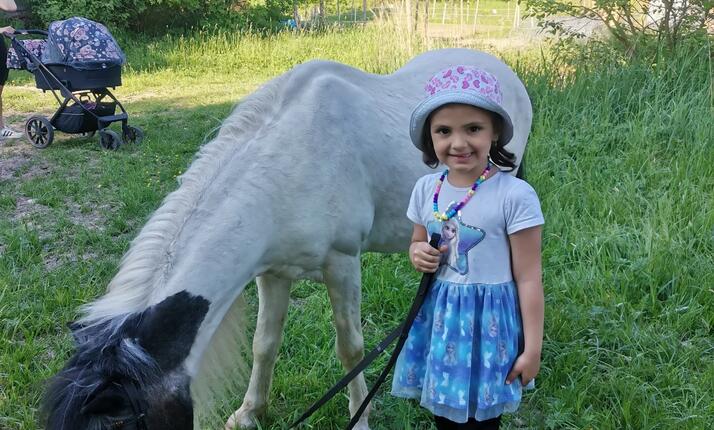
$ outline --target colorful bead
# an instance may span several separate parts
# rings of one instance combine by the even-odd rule
[[[470,190],[466,193],[466,195],[456,206],[451,208],[444,213],[439,212],[438,205],[438,197],[443,183],[448,174],[448,169],[445,170],[437,182],[433,199],[433,203],[434,217],[440,221],[446,221],[455,216],[468,202],[475,193],[476,190],[481,183],[486,180],[492,165],[490,160],[483,172],[472,186]]]

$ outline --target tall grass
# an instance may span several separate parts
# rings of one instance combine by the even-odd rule
[[[336,26],[319,31],[295,33],[287,31],[266,37],[251,32],[199,31],[189,36],[171,36],[149,41],[138,39],[132,41],[125,47],[130,57],[134,58],[129,67],[131,71],[150,73],[168,68],[181,74],[197,77],[207,74],[231,75],[237,77],[244,73],[250,73],[262,77],[268,77],[311,59],[328,59],[340,62],[375,73],[388,73],[406,62],[421,45],[421,41],[416,37],[412,37],[400,26],[381,20],[368,26],[344,28]]]
[[[596,429],[704,429],[714,420],[714,273],[711,268],[714,257],[714,152],[711,49],[706,42],[687,52],[654,65],[603,56],[567,61],[546,48],[517,53],[500,53],[525,82],[534,104],[534,123],[527,154],[528,178],[540,195],[546,218],[543,257],[546,298],[546,325],[542,369],[535,392],[528,394],[519,413],[506,419],[505,428]],[[102,293],[131,239],[166,194],[176,187],[175,177],[183,171],[197,149],[239,97],[296,64],[314,58],[334,59],[374,73],[390,73],[424,49],[457,43],[453,39],[425,40],[398,22],[375,22],[369,26],[294,35],[286,33],[264,38],[248,34],[205,33],[123,43],[130,59],[124,86],[116,90],[135,123],[145,128],[148,137],[142,147],[106,153],[85,138],[60,141],[44,151],[23,152],[25,143],[4,142],[0,148],[0,164],[23,158],[24,163],[0,182],[0,429],[37,429],[37,410],[44,380],[65,364],[72,347],[64,323],[75,318],[77,306]],[[284,345],[277,365],[271,403],[261,428],[283,428],[343,373],[333,351],[334,338],[327,294],[322,286],[302,281],[294,289]],[[402,318],[418,280],[403,254],[363,256],[364,280],[363,320],[367,347],[374,345]],[[414,404],[380,393],[371,422],[375,429],[429,429],[429,416]],[[52,98],[27,88],[27,79],[17,74],[6,88],[5,108],[16,123],[29,111],[51,111]],[[310,422],[317,429],[340,428],[346,424],[347,399],[343,396],[326,405]],[[241,403],[236,396],[216,416],[217,423]],[[366,373],[372,381],[384,358]],[[247,300],[255,304],[255,293],[249,288]]]
[[[562,417],[559,426],[606,428],[707,428],[714,411],[711,387],[714,382],[714,276],[711,266],[714,256],[714,203],[711,190],[714,183],[714,140],[710,46],[704,44],[653,65],[602,60],[600,64],[580,64],[565,84],[547,80],[559,72],[547,61],[522,73],[534,101],[535,120],[528,157],[532,161],[529,179],[540,192],[548,223],[544,240],[544,264],[548,303],[545,362],[553,366],[543,378],[542,395],[533,396],[541,409],[550,411],[548,418]]]

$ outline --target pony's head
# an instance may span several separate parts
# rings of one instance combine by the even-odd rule
[[[47,430],[88,430],[113,429],[118,430],[193,429],[193,410],[190,392],[190,378],[183,365],[209,307],[209,301],[182,291],[141,312],[127,315],[97,324],[86,326],[71,325],[76,344],[76,352],[62,371],[54,377],[46,394],[43,406]]]

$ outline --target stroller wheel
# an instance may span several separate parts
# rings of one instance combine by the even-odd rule
[[[103,149],[114,150],[118,149],[121,145],[121,140],[118,134],[112,130],[106,129],[104,130],[99,130],[100,138],[99,142]]]
[[[140,144],[143,140],[144,136],[143,132],[140,128],[132,126],[128,126],[123,129],[123,137],[124,143]]]
[[[41,149],[45,148],[51,144],[53,140],[54,134],[53,126],[47,118],[40,116],[33,116],[26,121],[25,128],[25,134],[30,144],[37,148]]]

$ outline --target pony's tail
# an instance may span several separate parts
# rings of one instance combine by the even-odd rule
[[[253,327],[247,327],[247,321],[255,321],[255,318],[247,318],[246,312],[250,312],[242,293],[231,306],[215,331],[209,344],[202,356],[200,364],[191,384],[192,396],[194,403],[194,414],[195,428],[223,428],[226,419],[239,407],[247,388],[251,372],[252,352],[248,334],[253,332]]]

